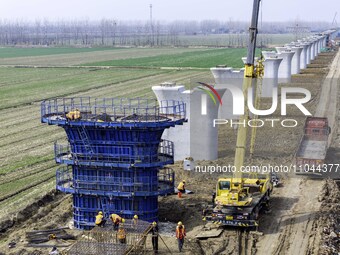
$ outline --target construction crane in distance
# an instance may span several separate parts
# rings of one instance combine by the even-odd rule
[[[337,23],[336,16],[337,18],[337,13],[336,11],[332,22],[332,28],[336,28],[337,27]]]

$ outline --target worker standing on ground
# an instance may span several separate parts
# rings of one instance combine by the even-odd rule
[[[133,226],[136,227],[137,227],[138,223],[138,216],[136,215],[134,215],[133,220]]]
[[[151,234],[152,232],[152,243],[154,254],[158,254],[158,230],[159,232],[158,226],[156,222],[153,222],[152,225]]]
[[[121,224],[118,229],[117,236],[118,239],[120,243],[125,244],[126,242],[126,231],[123,225],[124,224]]]
[[[186,237],[185,228],[181,221],[179,222],[178,223],[178,224],[176,228],[176,239],[178,240],[178,244],[179,252],[181,252],[183,247],[184,241],[185,235]]]
[[[106,220],[105,220],[102,212],[100,211],[99,211],[96,217],[95,224],[96,226],[103,227],[105,226]]]
[[[112,221],[114,225],[114,230],[118,230],[119,226],[120,223],[124,223],[126,221],[117,214],[111,214],[110,218]]]
[[[179,192],[178,193],[178,197],[180,198],[183,196],[181,195],[185,193],[185,180],[181,181],[183,182],[180,182],[177,188]]]

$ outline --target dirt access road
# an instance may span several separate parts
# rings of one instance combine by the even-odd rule
[[[308,178],[290,178],[285,181],[283,188],[276,189],[272,197],[272,212],[264,216],[261,222],[259,231],[263,231],[264,235],[259,237],[257,241],[255,254],[318,254],[321,239],[319,215],[321,203],[319,197],[322,192],[322,181]],[[338,85],[340,78],[340,52],[338,52],[331,65],[329,73],[322,85],[322,89],[318,105],[315,116],[328,117],[331,126],[333,131],[329,139],[329,144],[337,132],[337,104],[339,96],[338,91]],[[340,163],[338,159],[338,162],[333,161],[328,163]],[[336,160],[335,158],[330,160]]]

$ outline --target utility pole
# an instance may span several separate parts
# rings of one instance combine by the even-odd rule
[[[153,7],[151,3],[150,5],[150,36],[151,34],[150,38],[151,37],[150,41],[150,45],[153,46],[154,44],[154,39],[153,26],[153,22],[152,17],[153,19],[152,15],[153,15],[152,11],[152,7]]]

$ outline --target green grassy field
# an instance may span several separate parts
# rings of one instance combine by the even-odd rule
[[[208,68],[223,64],[231,67],[239,68],[243,66],[241,58],[246,55],[246,49],[231,49],[226,48],[222,49],[210,49],[198,52],[188,52],[177,54],[166,55],[151,57],[145,57],[133,59],[128,59],[107,61],[90,63],[85,65],[92,66],[118,66],[129,67],[133,66],[138,67],[189,67],[204,68]]]
[[[119,49],[119,48],[100,47],[90,48],[81,48],[69,47],[63,48],[59,47],[39,48],[25,48],[5,47],[1,48],[0,46],[0,58],[11,58],[20,57],[41,56],[47,55],[64,54],[80,53],[98,51],[110,50]]]
[[[198,52],[187,52],[176,54],[158,56],[150,57],[145,57],[130,59],[120,59],[109,61],[96,62],[84,64],[86,66],[107,66],[130,67],[167,67],[190,68],[209,68],[213,67],[217,65],[226,65],[230,67],[237,68],[242,68],[243,66],[242,57],[245,57],[247,53],[247,48],[223,48],[221,49],[212,49],[202,50]],[[260,50],[257,48],[257,55],[260,55]]]
[[[0,109],[21,105],[57,96],[68,96],[75,93],[81,94],[83,92],[93,88],[99,89],[104,86],[108,86],[114,84],[127,80],[134,80],[163,73],[166,71],[154,70],[145,70],[113,69],[106,70],[84,69],[70,69],[64,68],[58,69],[50,68],[46,69],[38,68],[33,69],[21,68],[0,68],[0,77],[6,77],[0,81]]]

